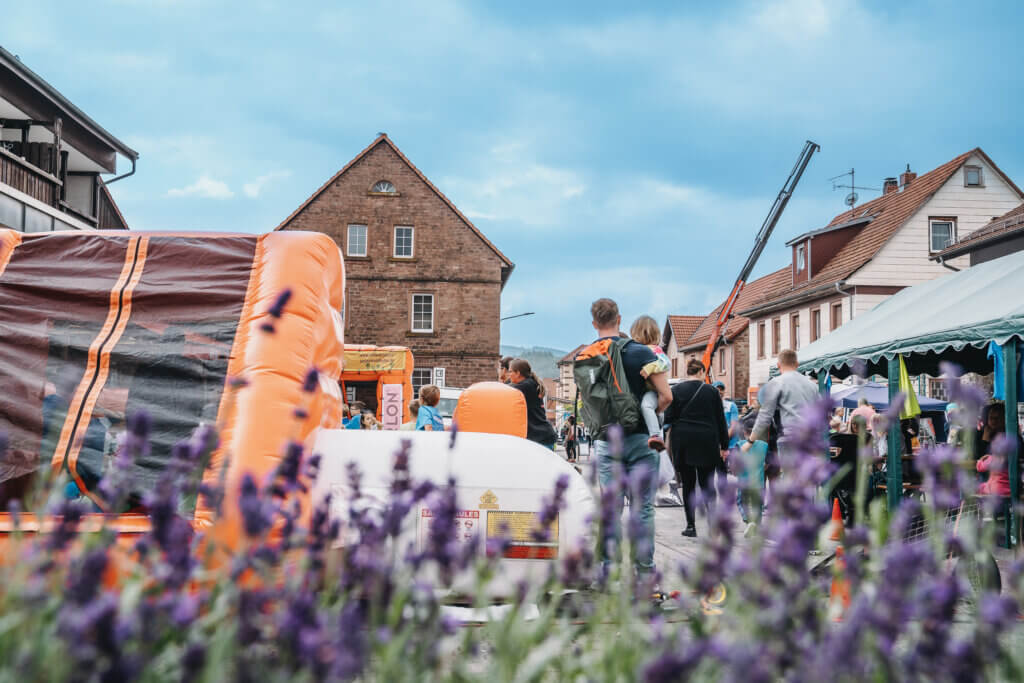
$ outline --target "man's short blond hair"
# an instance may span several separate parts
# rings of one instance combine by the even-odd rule
[[[593,302],[591,309],[592,320],[600,327],[606,328],[614,324],[620,316],[617,304],[612,300],[608,298],[601,298]]]
[[[777,360],[779,367],[796,368],[799,363],[797,353],[794,349],[784,349],[778,353]]]

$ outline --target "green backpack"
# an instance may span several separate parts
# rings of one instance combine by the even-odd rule
[[[607,428],[614,423],[620,425],[626,434],[634,433],[641,426],[642,418],[639,403],[630,389],[622,360],[622,349],[632,340],[618,338],[598,340],[578,353],[573,363],[573,376],[582,400],[584,421],[596,439],[603,440],[607,439]]]

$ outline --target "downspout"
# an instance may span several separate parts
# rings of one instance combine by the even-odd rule
[[[954,272],[960,272],[961,269],[957,268],[946,263],[944,257],[937,257],[937,260],[940,265]]]
[[[131,170],[128,172],[119,176],[117,176],[109,180],[104,181],[104,184],[108,186],[113,183],[135,174],[136,170],[136,166],[137,158],[131,158],[132,165]]]
[[[854,305],[853,296],[854,296],[852,292],[845,292],[842,288],[846,281],[835,282],[834,285],[835,289],[838,294],[849,298],[850,312],[850,319],[854,318]]]

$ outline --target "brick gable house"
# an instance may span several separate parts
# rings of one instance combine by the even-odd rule
[[[396,147],[383,132],[282,222],[276,229],[319,231],[334,238],[344,254],[346,273],[345,341],[349,343],[408,346],[414,354],[414,388],[429,383],[458,387],[496,378],[499,350],[500,293],[515,266]]]

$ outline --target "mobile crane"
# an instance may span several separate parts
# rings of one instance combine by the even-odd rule
[[[710,382],[712,378],[712,362],[714,354],[722,338],[723,330],[732,316],[739,296],[746,282],[792,195],[814,152],[819,151],[821,147],[808,139],[805,144],[783,187],[776,198],[757,235],[754,247],[743,266],[730,294],[720,311],[713,330],[704,351],[702,360],[705,370],[706,381]]]

